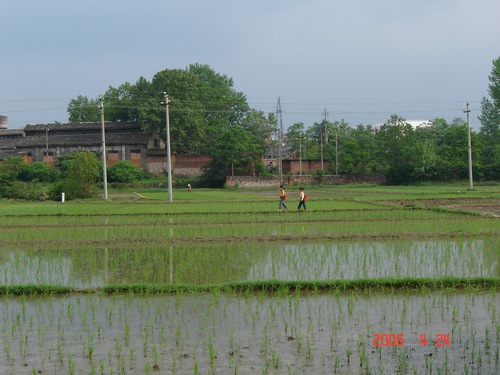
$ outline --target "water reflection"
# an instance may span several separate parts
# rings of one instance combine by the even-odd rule
[[[212,243],[190,244],[136,244],[100,247],[78,246],[71,248],[13,248],[0,251],[0,283],[4,285],[35,284],[54,284],[81,287],[98,287],[111,284],[152,283],[183,283],[202,284],[238,281],[275,279],[284,280],[313,280],[400,277],[441,277],[445,276],[464,277],[500,277],[500,253],[498,239],[455,239],[451,240],[355,242],[332,242],[293,244],[287,243]]]
[[[265,260],[255,263],[250,270],[249,279],[311,280],[374,278],[395,277],[477,277],[481,276],[496,277],[500,276],[500,252],[494,240],[472,239],[452,240],[403,241],[391,242],[354,242],[311,244],[289,244],[280,246],[279,250],[269,251]]]

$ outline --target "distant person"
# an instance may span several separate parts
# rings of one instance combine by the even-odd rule
[[[304,192],[304,190],[301,186],[301,188],[299,188],[300,194],[300,199],[299,204],[297,210],[301,211],[300,210],[302,206],[303,207],[305,212],[307,210],[306,206],[306,202],[307,196]]]
[[[188,184],[188,186],[187,184],[188,192],[192,192],[192,188],[191,184]]]
[[[280,212],[283,206],[286,210],[288,210],[288,208],[286,204],[287,197],[285,187],[282,185],[280,185],[280,199],[279,206],[279,210]]]

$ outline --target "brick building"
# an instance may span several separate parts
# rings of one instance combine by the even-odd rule
[[[66,124],[56,123],[52,124],[27,125],[21,130],[8,130],[6,126],[0,127],[0,161],[8,157],[18,155],[24,157],[27,162],[44,162],[53,167],[58,156],[77,150],[87,150],[102,153],[102,130],[101,123],[72,123]],[[157,175],[165,173],[167,160],[164,142],[157,136],[149,136],[143,132],[139,123],[135,122],[105,122],[105,137],[107,160],[107,165],[111,166],[122,160],[130,161],[138,167]],[[205,156],[178,155],[174,154],[172,158],[172,167],[174,176],[180,176],[193,177],[201,174],[201,168],[211,159]]]

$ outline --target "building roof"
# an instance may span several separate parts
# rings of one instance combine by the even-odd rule
[[[5,149],[14,149],[16,142],[24,136],[24,132],[23,131],[15,130],[0,130],[0,150]]]
[[[0,137],[5,137],[20,136],[24,136],[24,131],[20,130],[12,130],[0,129]]]
[[[405,123],[411,125],[413,129],[417,129],[417,128],[430,126],[432,125],[432,121],[428,120],[405,120]],[[377,122],[374,126],[375,129],[379,129],[388,122],[386,121],[384,122]]]
[[[61,135],[57,134],[51,134],[49,130],[48,136],[44,135],[38,135],[28,136],[15,141],[15,147],[20,148],[30,148],[49,144],[49,147],[62,147],[60,146],[72,147],[83,146],[81,147],[96,146],[101,146],[102,142],[102,138],[100,133],[94,134],[65,134]],[[106,145],[146,145],[148,142],[148,136],[142,133],[124,132],[118,133],[106,133],[105,138]]]
[[[13,149],[9,149],[11,150],[0,150],[0,161],[3,160],[4,160],[10,157],[15,156],[18,154],[17,150]]]
[[[0,149],[2,153],[16,153],[22,150],[31,149],[36,147],[45,148],[48,143],[49,148],[60,147],[102,147],[102,123],[87,123],[67,124],[55,123],[53,124],[46,124],[26,125],[23,130],[0,130]],[[105,122],[105,140],[107,146],[118,146],[125,145],[141,147],[147,147],[150,137],[142,131],[140,124],[136,122]]]
[[[44,132],[48,129],[50,133],[50,131],[65,132],[65,131],[69,132],[74,133],[78,131],[86,131],[90,130],[95,131],[100,131],[102,126],[101,122],[97,123],[93,122],[89,122],[87,123],[69,123],[39,124],[29,124],[25,126],[23,130],[27,133],[38,132]],[[105,130],[110,131],[121,130],[119,131],[135,129],[140,130],[142,126],[136,122],[104,122]]]

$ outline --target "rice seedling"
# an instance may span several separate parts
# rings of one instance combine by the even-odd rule
[[[431,200],[437,196],[451,202],[456,197],[450,187],[435,188],[337,188],[333,199],[327,189],[314,189],[308,215],[274,213],[275,203],[265,191],[248,194],[242,202],[240,194],[204,191],[198,198],[163,206],[160,202],[37,204],[35,216],[32,204],[0,205],[0,279],[1,341],[4,363],[0,363],[0,373],[54,369],[61,373],[75,373],[84,366],[91,373],[114,373],[167,371],[171,373],[254,373],[257,368],[264,373],[299,373],[331,369],[335,373],[358,368],[360,373],[438,373],[498,373],[500,325],[497,314],[499,281],[498,220],[435,206]],[[404,335],[404,347],[373,347],[373,334],[377,332],[388,337]],[[499,193],[491,188],[465,194],[471,200]]]

